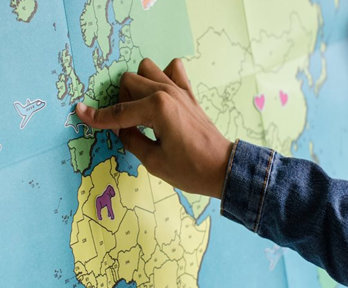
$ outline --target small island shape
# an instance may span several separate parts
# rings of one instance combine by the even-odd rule
[[[35,0],[11,0],[10,7],[13,8],[13,13],[17,15],[17,21],[21,21],[27,23],[29,23],[33,18],[37,10],[38,6],[37,1]]]

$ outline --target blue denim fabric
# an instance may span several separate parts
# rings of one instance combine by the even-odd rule
[[[317,165],[309,161],[285,157],[272,150],[254,145],[241,141],[236,141],[233,147],[227,170],[221,205],[221,214],[230,219],[241,224],[262,237],[267,238],[284,247],[288,247],[296,251],[309,261],[323,268],[337,281],[348,286],[348,181],[332,179]]]

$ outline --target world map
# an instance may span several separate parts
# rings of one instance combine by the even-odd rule
[[[319,164],[333,177],[346,178],[347,170],[344,159],[348,156],[344,144],[348,144],[348,129],[345,121],[348,87],[346,17],[348,13],[348,3],[337,1],[282,0],[260,1],[157,0],[86,0],[70,1],[12,0],[2,2],[0,8],[3,25],[1,29],[1,89],[0,173],[1,189],[0,214],[2,221],[0,287],[261,287],[310,287],[329,288],[341,287],[322,270],[307,262],[294,252],[263,239],[221,216],[218,200],[181,191],[148,173],[143,165],[130,153],[124,149],[118,137],[110,131],[94,129],[81,122],[74,111],[78,101],[99,109],[116,103],[123,71],[136,72],[141,59],[149,56],[163,69],[174,57],[183,60],[195,95],[203,109],[224,135],[232,141],[239,138],[255,144],[274,148],[284,155],[309,159]]]

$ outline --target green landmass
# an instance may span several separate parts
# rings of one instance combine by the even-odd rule
[[[82,33],[82,36],[85,43],[88,47],[92,47],[94,43],[94,42],[97,38],[97,30],[98,32],[97,20],[95,16],[94,9],[93,5],[94,1],[90,0],[85,3],[84,9],[81,15],[80,20],[80,25]]]
[[[156,64],[163,68],[174,58],[183,57],[188,55],[192,55],[194,51],[191,30],[186,28],[190,26],[187,15],[186,1],[157,1],[151,9],[144,11],[141,1],[134,1],[130,13],[130,18],[133,19],[130,26],[130,31],[131,37],[135,46],[141,48],[141,56],[153,59]]]
[[[69,47],[67,43],[65,47],[59,54],[58,58],[60,63],[62,67],[63,72],[58,76],[58,80],[56,83],[57,91],[58,89],[57,98],[62,101],[68,94],[70,97],[70,104],[72,104],[78,100],[83,96],[84,86],[76,74],[72,63],[72,57],[69,52]]]
[[[11,0],[10,7],[13,8],[13,13],[17,15],[17,21],[19,21],[29,23],[33,18],[37,10],[38,6],[38,4],[36,0]]]
[[[124,25],[121,29],[121,35],[129,37],[131,37],[130,30],[130,24],[126,24],[128,25]]]
[[[92,55],[94,66],[96,70],[96,71],[100,71],[102,66],[103,61],[102,60],[99,54],[99,50],[97,46],[94,50]]]
[[[83,37],[84,41],[87,46],[92,47],[95,41],[97,41],[101,50],[102,54],[101,56],[103,60],[107,60],[111,52],[111,47],[110,38],[112,34],[112,27],[107,18],[107,6],[110,1],[108,0],[89,0],[85,5],[82,13],[80,19],[80,24]]]
[[[87,138],[81,137],[69,141],[68,146],[70,151],[71,159],[71,163],[75,172],[77,172],[83,174],[90,166],[92,158],[90,154],[94,143],[96,142],[96,138]]]
[[[141,53],[140,48],[136,47],[132,47],[134,48],[131,51],[131,53],[129,61],[127,63],[128,67],[128,71],[133,72],[137,72],[138,68],[139,65],[142,59],[144,58],[142,54]]]
[[[109,67],[105,66],[105,67],[94,74],[89,78],[89,85],[84,98],[84,103],[88,105],[92,104],[93,107],[98,108],[109,106],[116,103],[119,89],[119,83],[111,79],[113,79],[110,72]],[[117,78],[117,74],[122,72],[117,71],[115,79]],[[112,72],[115,73],[114,68],[113,68]],[[118,67],[122,67],[119,64]],[[116,66],[116,61],[111,66],[115,63]]]
[[[113,7],[116,21],[119,23],[122,23],[125,19],[129,17],[130,11],[132,4],[133,1],[115,0],[113,2]]]
[[[130,57],[130,49],[127,47],[123,47],[121,48],[120,49],[120,54],[122,58],[122,60],[126,61],[127,62],[129,61]]]
[[[58,81],[56,82],[56,86],[58,91],[57,98],[60,100],[64,99],[68,92],[67,81],[67,76],[64,74],[60,74],[59,77]]]
[[[109,73],[111,81],[113,85],[119,87],[121,78],[124,72],[126,72],[128,69],[127,63],[125,61],[121,60],[117,61],[114,61],[109,68]]]

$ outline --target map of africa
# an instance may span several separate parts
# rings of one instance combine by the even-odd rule
[[[124,149],[119,139],[110,131],[92,129],[81,122],[74,111],[76,103],[83,102],[95,108],[116,104],[122,73],[126,71],[136,72],[141,59],[149,56],[163,69],[173,58],[182,58],[196,96],[204,110],[225,136],[233,141],[238,138],[260,145],[271,147],[285,155],[309,159],[318,163],[333,177],[347,178],[347,160],[348,128],[345,121],[348,87],[346,18],[348,14],[348,3],[339,1],[281,0],[262,1],[256,0],[221,1],[193,0],[82,0],[74,1],[9,0],[1,2],[1,88],[0,175],[1,187],[0,215],[3,223],[0,241],[0,287],[261,287],[307,287],[330,288],[341,287],[322,270],[307,262],[294,252],[263,239],[221,216],[219,201],[181,191],[151,175],[135,157]]]

